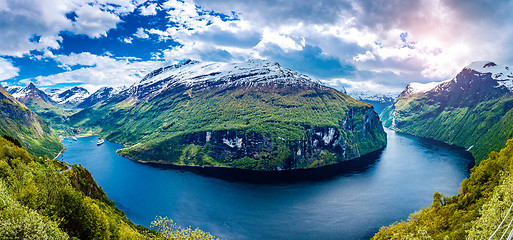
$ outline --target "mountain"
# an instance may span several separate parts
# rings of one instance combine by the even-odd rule
[[[87,89],[80,87],[76,86],[61,92],[57,92],[53,95],[52,96],[52,100],[61,105],[75,106],[80,103],[90,95],[90,94]]]
[[[126,148],[119,151],[121,155],[137,160],[162,162],[180,165],[209,166],[220,166],[260,170],[278,170],[317,167],[355,158],[380,149],[386,145],[386,135],[377,115],[370,104],[363,103],[294,71],[281,67],[278,63],[260,60],[251,60],[241,63],[218,63],[189,61],[157,69],[135,84],[96,107],[85,109],[70,117],[70,123],[77,127],[92,129],[111,140],[125,144]]]
[[[393,104],[395,100],[397,95],[396,95],[392,93],[377,93],[366,91],[353,91],[346,93],[353,98],[373,105],[376,112],[379,114],[387,107]]]
[[[56,133],[49,125],[49,123],[41,118],[7,92],[0,86],[0,115],[2,116],[0,119],[0,134],[9,136],[16,139],[32,153],[37,154],[41,156],[45,154],[51,156],[55,156],[62,149],[62,145]],[[27,97],[31,95],[33,93],[28,93]]]
[[[374,235],[373,240],[388,239],[499,239],[499,235],[504,237],[509,230],[508,222],[511,222],[512,216],[507,210],[511,206],[513,193],[513,140],[509,140],[500,152],[491,152],[488,158],[472,169],[470,177],[462,182],[457,196],[448,196],[435,192],[432,202],[429,206],[410,215],[407,221],[396,222],[389,226],[383,227]],[[494,238],[491,236],[497,231]],[[497,228],[502,225],[501,230]]]
[[[45,157],[38,157],[27,152],[25,148],[21,148],[16,141],[8,137],[0,137],[1,156],[0,161],[0,201],[1,205],[0,220],[0,239],[57,239],[61,240],[72,239],[217,239],[211,234],[198,229],[184,228],[178,226],[169,219],[159,217],[151,224],[152,228],[158,229],[161,233],[133,223],[126,216],[107,196],[101,187],[97,185],[90,172],[80,166],[67,164]]]
[[[5,90],[12,95],[18,93],[19,91],[23,89],[23,87],[19,86],[5,86],[4,89]]]
[[[40,116],[54,124],[54,127],[60,127],[66,120],[67,116],[71,114],[77,112],[69,106],[65,104],[60,104],[52,99],[52,97],[45,92],[36,87],[32,82],[28,86],[20,88],[18,87],[8,88],[12,93],[15,98]]]
[[[24,104],[28,106],[37,105],[41,107],[46,107],[46,106],[55,104],[56,102],[52,100],[50,96],[48,95],[43,91],[39,89],[32,83],[31,82],[28,86],[24,87],[13,93],[13,97],[14,97],[19,101]]]
[[[95,105],[96,104],[104,102],[109,99],[115,94],[119,92],[118,91],[112,87],[102,87],[92,94],[90,95],[77,105],[78,108],[87,108]]]
[[[391,127],[397,131],[414,135],[431,138],[467,148],[474,155],[477,163],[486,158],[490,151],[497,151],[504,147],[507,140],[513,137],[513,73],[509,67],[498,65],[493,62],[474,62],[462,70],[455,78],[439,83],[422,84],[412,83],[400,94],[394,105],[387,108],[381,113],[381,117],[386,127]]]

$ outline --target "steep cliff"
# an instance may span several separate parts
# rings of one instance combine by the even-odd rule
[[[71,123],[79,127],[95,129],[109,139],[125,144],[127,148],[120,150],[120,154],[137,160],[167,162],[180,165],[221,166],[261,170],[278,170],[317,167],[355,158],[380,149],[386,145],[386,137],[378,117],[371,105],[353,99],[345,94],[273,62],[256,60],[243,63],[203,63],[190,61],[156,70],[128,89],[112,97],[104,103],[94,108],[85,109],[71,117]]]
[[[49,123],[41,118],[21,103],[8,93],[0,86],[0,135],[7,135],[16,139],[32,153],[37,154],[41,156],[45,154],[52,156],[56,155],[62,148],[62,145],[57,135],[54,130],[50,128]]]
[[[492,62],[475,62],[465,68],[453,79],[437,84],[429,84],[425,85],[413,83],[407,87],[392,106],[384,110],[381,115],[385,126],[393,128],[397,131],[419,136],[436,139],[452,144],[462,146],[469,149],[475,157],[478,163],[487,157],[490,151],[498,151],[505,146],[506,141],[513,137],[513,74],[509,67],[498,65]]]

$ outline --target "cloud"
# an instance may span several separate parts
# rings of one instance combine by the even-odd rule
[[[152,16],[157,14],[157,5],[156,3],[152,3],[145,7],[143,5],[140,9],[141,15],[146,16]]]
[[[0,58],[0,81],[12,78],[18,76],[19,68],[13,66],[11,62],[3,58]]]
[[[120,16],[132,12],[140,1],[115,0],[28,0],[21,1],[15,0],[5,0],[0,3],[0,33],[0,55],[14,56],[20,57],[24,54],[29,54],[31,50],[44,51],[50,49],[59,49],[62,41],[61,32],[68,32],[74,34],[84,34],[92,38],[105,37],[110,29],[116,28],[116,24],[120,22]]]
[[[136,33],[134,33],[134,37],[135,36],[139,38],[145,39],[149,38],[149,35],[144,31],[146,30],[142,28],[138,28]]]
[[[354,75],[355,67],[350,63],[344,62],[343,64],[338,58],[329,55],[325,53],[318,47],[306,45],[297,51],[286,51],[277,45],[269,45],[261,54],[266,57],[277,61],[283,65],[294,70],[317,77],[322,78],[342,77],[343,76]]]
[[[70,31],[76,34],[84,34],[90,37],[97,38],[107,35],[107,31],[117,26],[115,25],[121,21],[118,15],[101,9],[100,6],[83,5],[74,11],[78,17],[72,24]]]
[[[86,84],[92,89],[101,86],[125,86],[130,85],[139,80],[150,71],[162,66],[167,63],[160,61],[144,61],[134,58],[115,58],[111,56],[101,56],[85,52],[80,54],[60,55],[54,56],[54,59],[62,65],[59,65],[69,71],[48,76],[41,76],[34,78],[39,86],[50,86],[63,83],[81,83]],[[73,66],[79,69],[71,70]],[[29,81],[28,78],[23,81]]]
[[[509,26],[513,19],[513,1],[498,1],[491,3],[486,1],[470,0],[437,0],[433,1],[423,0],[419,1],[397,0],[384,1],[362,0],[308,1],[310,0],[284,1],[257,0],[248,2],[232,0],[197,0],[196,3],[206,9],[228,14],[234,10],[240,19],[249,23],[255,31],[262,33],[266,27],[273,30],[273,40],[282,42],[281,46],[291,49],[298,48],[290,39],[304,39],[309,44],[319,47],[325,52],[340,59],[352,59],[357,69],[364,68],[387,69],[397,73],[409,74],[410,70],[419,70],[422,74],[421,82],[447,78],[454,75],[470,62],[484,58],[511,64],[513,57],[510,53],[513,49],[513,29]],[[336,52],[336,47],[350,51],[360,51],[348,55],[344,52]],[[283,29],[292,28],[300,24],[301,28],[287,33]],[[338,45],[326,44],[334,38],[338,40]],[[390,65],[391,62],[395,63],[395,67]]]
[[[403,87],[410,81],[431,82],[452,77],[466,65],[474,60],[491,60],[513,66],[513,28],[509,27],[512,21],[513,1],[499,1],[492,2],[473,0],[421,0],[417,1],[399,0],[380,1],[368,0],[307,0],[285,1],[263,0],[246,1],[232,0],[176,0],[158,1],[132,0],[6,0],[0,4],[0,43],[0,55],[19,56],[37,50],[44,53],[33,58],[56,57],[51,53],[62,46],[61,33],[84,34],[90,38],[103,39],[113,32],[116,42],[128,43],[134,48],[141,46],[156,46],[149,55],[154,60],[171,62],[188,58],[209,61],[240,61],[250,58],[263,58],[277,61],[284,66],[318,77],[329,83],[331,79],[344,79],[351,82],[353,87],[370,87],[364,84],[373,83],[393,89]],[[95,52],[100,55],[58,55],[61,66],[69,71],[59,77],[65,77],[77,74],[78,78],[92,82],[78,73],[96,70],[107,75],[115,71],[102,68],[100,63],[125,69],[149,60],[123,60]],[[129,82],[134,80],[130,74],[125,80]],[[349,85],[349,82],[333,81],[337,83]],[[122,23],[131,19],[133,25]]]

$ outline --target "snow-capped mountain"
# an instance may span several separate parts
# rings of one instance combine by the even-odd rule
[[[432,89],[441,83],[443,82],[432,82],[426,83],[410,82],[405,89],[401,94],[413,95],[423,93],[428,91]]]
[[[25,104],[32,103],[41,103],[54,104],[55,102],[44,92],[39,89],[32,83],[31,82],[28,86],[21,88],[16,88],[12,90],[12,96],[16,98],[19,101]]]
[[[274,85],[289,86],[309,86],[324,87],[321,83],[304,75],[286,68],[281,67],[278,63],[265,60],[250,60],[240,63],[201,62],[188,60],[182,63],[166,67],[160,68],[150,73],[141,80],[133,85],[128,89],[119,94],[123,96],[131,95],[140,98],[151,98],[170,88],[177,86],[183,86],[188,88],[192,88],[198,91],[211,89],[215,87],[224,89],[232,87],[245,86],[249,87],[256,86]]]
[[[474,62],[467,66],[466,69],[470,69],[482,74],[491,74],[492,79],[496,80],[498,84],[497,88],[498,87],[505,86],[508,90],[513,91],[513,69],[508,66],[502,65],[498,65],[493,62],[488,62],[480,61],[478,62]]]
[[[355,99],[372,104],[374,107],[376,112],[379,113],[385,108],[388,106],[392,105],[398,95],[395,93],[377,93],[369,91],[351,91],[347,93],[347,94]]]
[[[83,101],[76,106],[80,108],[85,108],[90,107],[98,103],[103,102],[109,99],[115,94],[119,92],[119,88],[107,87],[102,87],[92,94],[87,97],[87,98],[83,99]]]
[[[397,95],[396,93],[378,93],[367,91],[351,91],[346,94],[358,100],[366,102],[369,101],[384,103],[390,103],[394,101],[396,99]]]
[[[155,70],[126,90],[93,107],[86,108],[68,118],[69,122],[78,127],[101,127],[102,135],[124,143],[127,147],[118,153],[136,160],[167,162],[180,165],[208,165],[220,163],[229,167],[270,171],[316,167],[331,164],[338,160],[353,159],[386,146],[386,135],[375,111],[367,104],[353,99],[347,95],[295,71],[282,67],[278,63],[260,60],[251,60],[243,63],[221,63],[189,61]],[[208,159],[201,156],[207,147],[216,150],[209,152],[208,161],[190,163],[179,159],[184,148],[193,144],[198,147],[198,156],[193,159]],[[327,151],[337,157],[332,163],[328,163],[323,160]],[[261,161],[253,159],[256,155],[263,156]]]
[[[5,90],[12,95],[17,93],[18,92],[24,88],[20,86],[5,86],[4,89]]]
[[[62,104],[75,105],[81,102],[91,94],[86,90],[87,89],[80,87],[76,86],[69,89],[65,90],[61,92],[55,92],[54,96],[53,94],[51,99],[59,104]]]
[[[509,127],[513,119],[513,75],[509,67],[486,61],[488,62],[474,62],[464,68],[454,78],[435,84],[410,84],[397,99],[393,105],[383,110],[381,116],[384,126],[393,128],[397,131],[419,136],[431,138],[467,148],[475,157],[477,161],[484,160],[491,150],[495,151],[501,149],[513,134],[513,128]]]
[[[462,70],[462,73],[458,74],[455,78],[440,82],[421,83],[413,82],[409,84],[401,94],[402,95],[410,96],[431,91],[438,91],[447,90],[451,86],[458,83],[459,80],[466,77],[467,78],[475,77],[484,79],[495,86],[495,88],[504,88],[513,92],[513,69],[504,65],[497,65],[496,63],[489,61],[477,61],[471,63]]]

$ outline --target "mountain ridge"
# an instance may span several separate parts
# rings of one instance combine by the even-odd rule
[[[251,60],[243,63],[203,63],[188,61],[153,71],[140,81],[93,109],[85,109],[70,117],[71,123],[77,127],[97,129],[108,139],[125,144],[127,148],[120,150],[120,154],[134,159],[171,162],[180,165],[202,165],[225,166],[258,170],[274,170],[322,166],[335,163],[338,158],[348,160],[381,149],[387,142],[378,117],[371,105],[353,99],[306,76],[285,68],[274,62]]]
[[[474,155],[477,163],[486,158],[489,152],[499,150],[503,147],[508,139],[513,137],[513,133],[510,129],[510,122],[513,122],[513,94],[507,86],[513,79],[490,70],[498,68],[508,70],[506,67],[502,68],[492,62],[477,62],[466,67],[454,78],[440,83],[430,88],[414,94],[409,94],[407,87],[393,105],[382,112],[381,117],[386,127],[392,127],[397,131],[414,135],[431,138],[467,148]],[[479,64],[483,64],[481,68],[483,72],[478,72],[475,68],[479,68]]]
[[[20,141],[30,152],[41,156],[46,154],[48,155],[55,156],[63,147],[55,131],[50,127],[49,123],[41,118],[22,103],[11,95],[0,85],[0,114],[2,117],[0,120],[0,134],[10,136],[20,140]]]

